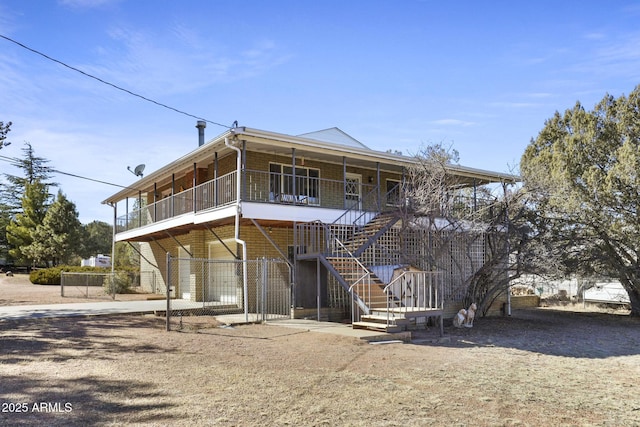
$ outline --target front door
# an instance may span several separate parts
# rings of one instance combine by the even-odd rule
[[[191,297],[191,263],[190,256],[185,248],[180,247],[179,250],[178,269],[179,273],[178,292],[179,298],[189,300]]]
[[[355,208],[356,209],[361,209],[361,182],[362,178],[360,174],[347,173],[345,179],[345,209]]]
[[[214,301],[235,304],[238,302],[238,288],[241,278],[237,273],[237,268],[241,267],[237,262],[234,256],[227,248],[233,248],[236,244],[232,238],[231,240],[225,240],[225,246],[220,242],[211,243],[209,247],[209,257],[211,261],[209,264],[209,277],[207,291],[208,301]]]

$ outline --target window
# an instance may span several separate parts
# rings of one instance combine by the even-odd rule
[[[270,201],[281,202],[316,205],[320,203],[319,196],[319,170],[315,169],[300,167],[295,167],[295,187],[294,184],[294,170],[292,166],[271,163],[269,168],[270,172]]]
[[[400,196],[401,182],[397,180],[387,179],[386,182],[386,206],[400,206],[400,201],[401,203]]]

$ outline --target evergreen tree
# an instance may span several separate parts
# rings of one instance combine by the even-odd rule
[[[112,249],[113,227],[106,222],[98,221],[94,221],[83,226],[83,233],[81,253],[78,254],[84,258],[86,258],[100,254],[110,254]]]
[[[13,215],[20,212],[22,198],[25,193],[27,184],[32,184],[37,181],[41,183],[48,189],[52,187],[57,187],[57,184],[49,181],[54,171],[48,164],[49,160],[35,155],[35,151],[30,143],[25,143],[25,147],[22,150],[24,154],[23,158],[19,159],[15,159],[14,165],[23,171],[23,176],[14,175],[5,173],[4,175],[6,182],[2,187],[0,193],[0,203]]]
[[[548,120],[536,139],[531,141],[522,158],[521,170],[527,190],[533,195],[531,206],[535,207],[537,228],[545,237],[551,252],[561,261],[567,273],[607,276],[618,279],[629,294],[633,315],[640,316],[640,222],[637,217],[640,200],[640,89],[639,85],[626,97],[615,98],[608,95],[591,111],[587,111],[578,103],[563,114],[557,113]]]
[[[22,212],[15,215],[14,219],[6,226],[6,233],[7,241],[10,247],[8,251],[10,256],[17,261],[29,265],[35,260],[23,251],[32,244],[33,240],[32,234],[39,224],[43,222],[46,213],[49,196],[47,186],[36,179],[33,183],[27,183],[25,189],[21,202]]]
[[[67,199],[63,193],[59,190],[56,200],[48,209],[41,224],[31,231],[31,244],[23,248],[22,252],[29,258],[40,264],[44,263],[52,266],[68,263],[72,257],[80,252],[80,246],[82,231],[82,226],[79,220],[75,204]]]
[[[10,132],[10,128],[13,122],[9,122],[5,123],[0,121],[0,149],[1,149],[5,146],[11,145],[10,144],[10,142],[6,141],[7,134]]]

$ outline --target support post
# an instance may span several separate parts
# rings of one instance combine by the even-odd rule
[[[170,331],[170,318],[171,306],[170,302],[171,298],[171,257],[169,251],[166,254],[166,298],[167,302],[166,307],[166,332]]]
[[[321,317],[321,297],[320,292],[321,294],[320,275],[320,259],[316,257],[316,271],[317,293],[317,321],[320,321]]]

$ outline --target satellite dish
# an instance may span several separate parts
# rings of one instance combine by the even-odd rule
[[[137,176],[141,178],[143,177],[143,172],[145,168],[145,164],[141,164],[137,166],[136,166],[133,171],[128,165],[127,169],[132,173]]]

